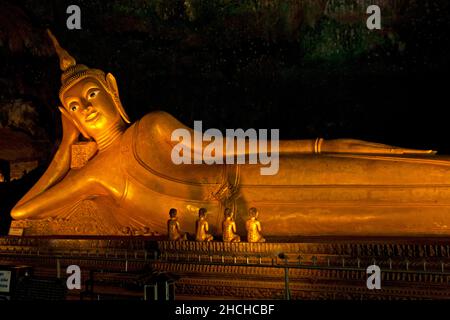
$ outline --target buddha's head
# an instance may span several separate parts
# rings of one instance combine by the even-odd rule
[[[232,216],[232,210],[229,208],[225,208],[224,213],[225,218],[231,218]]]
[[[61,77],[62,85],[59,94],[63,107],[60,109],[64,116],[70,119],[79,130],[82,135],[88,139],[92,138],[97,139],[103,137],[110,132],[112,128],[123,127],[130,121],[120,101],[117,83],[113,75],[109,73],[105,75],[103,71],[97,69],[93,69],[81,64],[77,64],[74,58],[69,55],[67,51],[61,48],[56,38],[48,31],[60,60],[60,66],[63,73]]]
[[[169,214],[170,218],[175,218],[177,215],[177,209],[173,208],[172,207],[169,211]]]
[[[258,216],[258,211],[255,207],[251,207],[249,210],[249,217],[251,218],[255,218],[255,220]]]
[[[200,208],[199,211],[199,218],[204,218],[206,217],[207,209],[205,208]]]

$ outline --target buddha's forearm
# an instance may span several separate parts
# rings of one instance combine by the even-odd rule
[[[36,194],[28,200],[24,200],[16,205],[11,212],[11,216],[15,219],[39,219],[56,216],[64,212],[69,213],[70,209],[89,196],[92,197],[99,195],[104,195],[107,193],[101,185],[76,172],[69,172],[62,181],[44,191]],[[86,190],[90,190],[87,194]]]
[[[310,140],[280,140],[279,147],[280,153],[287,154],[289,153],[296,154],[308,153],[306,154],[334,153],[375,154],[435,154],[436,152],[432,150],[420,150],[403,148],[399,147],[353,139],[336,139],[332,140],[316,139],[312,139]],[[270,143],[269,145],[269,152],[270,150]]]
[[[52,201],[52,199],[49,199],[42,194],[40,194],[35,196],[35,197],[20,204],[19,203],[12,209],[11,213],[11,217],[16,220],[33,218],[34,219],[40,219],[50,217],[57,214],[54,212],[61,210],[61,204]]]
[[[45,172],[38,181],[25,195],[17,204],[16,206],[19,206],[24,203],[32,199],[43,192],[51,187],[60,180],[66,175],[70,168],[70,159],[71,161],[70,146],[71,144],[63,141],[57,151],[53,158],[51,163]]]
[[[66,175],[70,168],[71,154],[70,149],[73,143],[78,139],[79,131],[74,126],[69,119],[62,115],[61,116],[63,134],[62,139],[57,151],[54,156],[51,163],[43,175],[38,181],[18,203],[16,206],[20,205],[32,199],[47,190],[62,179]]]
[[[18,203],[11,211],[11,217],[14,219],[18,220],[30,218],[32,216],[39,216],[39,212],[37,212],[35,206],[33,205],[35,202],[31,203],[32,199],[27,201],[22,201],[22,203]]]
[[[369,142],[361,140],[351,139],[337,139],[333,140],[325,140],[320,143],[318,148],[320,153],[352,153],[385,154],[397,154],[401,155],[406,154],[428,154],[432,155],[436,153],[435,151],[431,150],[423,150],[411,149],[393,146],[384,144]]]

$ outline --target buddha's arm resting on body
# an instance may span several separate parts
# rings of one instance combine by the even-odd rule
[[[435,154],[436,152],[432,150],[424,150],[410,149],[387,145],[385,144],[376,143],[353,139],[339,139],[329,140],[318,139],[314,140],[290,140],[280,141],[280,153],[336,153],[359,154],[373,154],[396,155],[408,155]]]
[[[435,154],[436,152],[432,150],[424,150],[410,149],[353,139],[336,139],[332,140],[316,139],[311,140],[279,140],[279,154],[311,154],[330,153],[363,154],[407,155],[416,155]],[[167,132],[169,137],[177,129],[184,129],[190,132],[190,136],[194,138],[194,130],[184,125],[169,114],[162,112],[158,112],[160,122],[159,127],[161,132]],[[250,144],[248,140],[242,143],[245,144],[244,154],[248,155],[254,151],[250,151]],[[190,145],[186,148],[191,149],[191,156],[193,157],[194,153],[200,151],[190,147],[196,145],[191,137]],[[227,149],[225,138],[223,144],[223,155],[225,157],[230,155]],[[243,153],[240,150],[235,150],[231,153],[236,156]],[[203,141],[203,149],[209,145],[210,141]],[[267,150],[271,152],[271,143],[267,143]],[[173,147],[178,143],[175,141],[170,141]],[[185,143],[184,139],[181,143]]]

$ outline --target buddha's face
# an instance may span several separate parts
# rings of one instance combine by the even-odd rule
[[[98,80],[93,77],[88,77],[75,84],[66,91],[63,96],[63,105],[72,117],[78,124],[88,135],[94,138],[108,130],[111,126],[120,121],[120,115],[116,107],[112,97]]]

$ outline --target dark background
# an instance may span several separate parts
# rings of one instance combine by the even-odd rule
[[[44,29],[50,28],[63,46],[81,63],[113,73],[117,78],[123,104],[133,121],[153,110],[166,110],[190,127],[194,120],[202,120],[204,128],[279,128],[281,139],[324,138],[354,138],[412,148],[435,149],[441,154],[450,154],[447,111],[449,61],[449,0],[260,0],[164,1],[160,0],[110,1],[91,0],[77,1],[0,0],[0,127],[26,133],[32,142],[39,143],[40,155],[31,147],[30,154],[35,153],[40,162],[39,168],[22,179],[7,183],[0,183],[0,233],[8,229],[10,208],[32,185],[47,166],[61,135],[58,94],[60,83],[59,64]],[[382,15],[382,30],[369,31],[366,27],[366,7],[371,4],[380,4]],[[82,30],[67,30],[66,25],[66,8],[71,4],[80,5]],[[23,112],[11,105],[11,100],[28,105]]]

